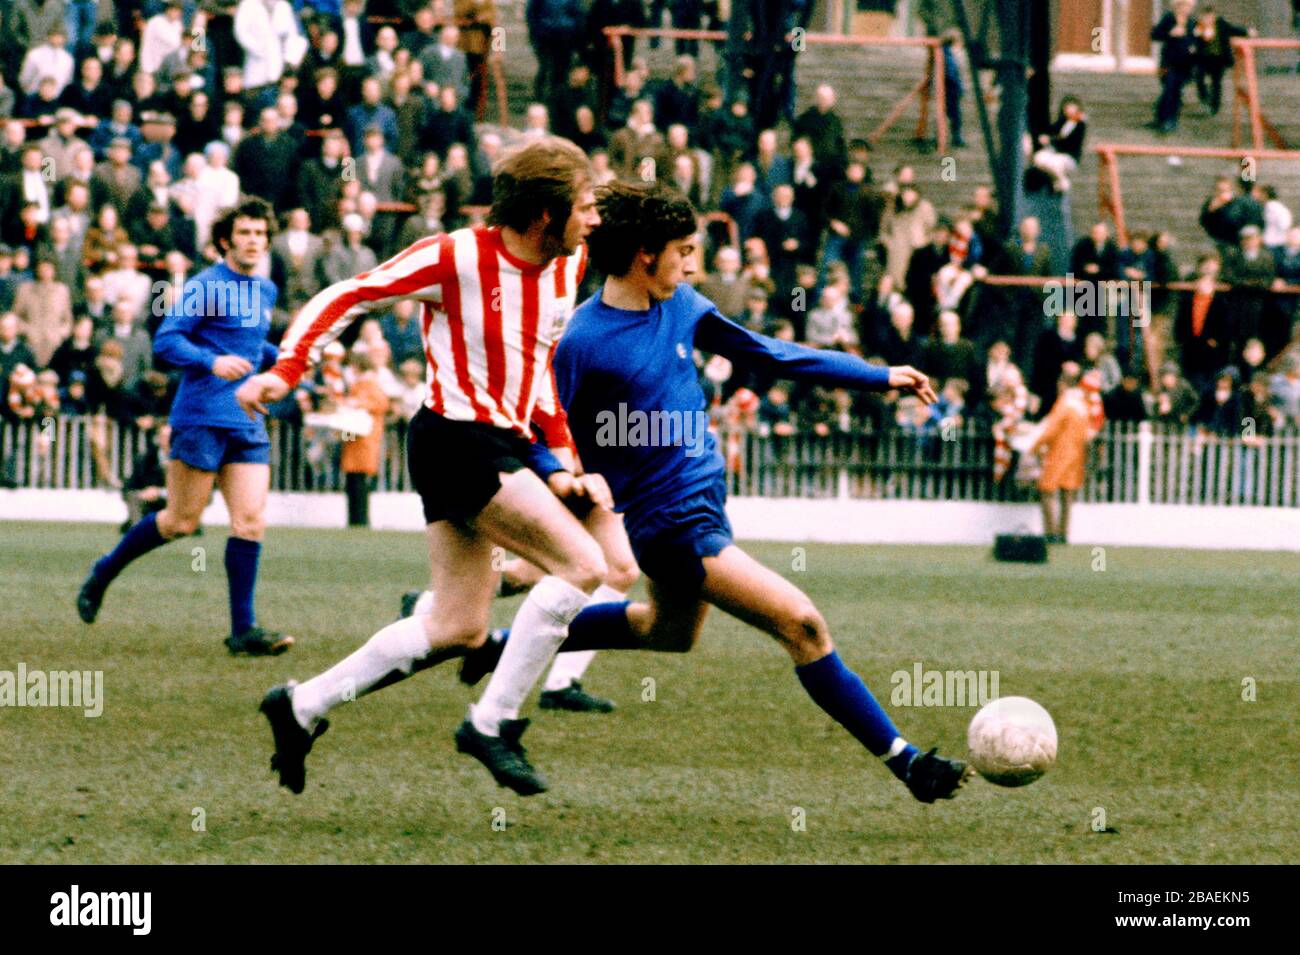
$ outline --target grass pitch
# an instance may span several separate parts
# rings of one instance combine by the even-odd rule
[[[167,547],[138,562],[112,587],[97,624],[87,628],[75,617],[73,598],[89,562],[117,539],[113,527],[0,523],[0,670],[103,670],[103,716],[56,708],[0,708],[0,863],[377,862],[736,862],[1276,863],[1297,861],[1300,682],[1297,671],[1296,555],[1059,547],[1048,566],[1002,565],[978,547],[807,546],[806,569],[794,572],[790,545],[747,545],[752,553],[800,583],[824,612],[844,658],[887,703],[893,673],[914,668],[997,671],[1001,695],[1030,695],[1053,713],[1061,739],[1058,764],[1042,781],[1007,791],[977,779],[953,802],[924,807],[804,696],[787,658],[770,640],[715,612],[691,655],[601,654],[586,675],[587,688],[619,702],[612,716],[538,713],[526,741],[553,790],[525,800],[495,786],[479,764],[455,752],[451,736],[472,697],[449,664],[339,709],[308,763],[308,790],[298,798],[279,788],[269,770],[270,734],[255,707],[266,687],[288,678],[305,678],[334,662],[395,616],[398,594],[426,576],[423,539],[415,534],[272,529],[263,561],[258,610],[263,624],[296,634],[297,648],[271,660],[233,660],[225,654],[224,528]],[[962,752],[972,708],[886,705],[906,736],[918,744]],[[497,603],[494,622],[507,625],[519,598]]]

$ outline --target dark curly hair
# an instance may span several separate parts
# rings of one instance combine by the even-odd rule
[[[266,220],[268,239],[273,236],[276,230],[276,216],[270,203],[259,197],[245,195],[241,197],[237,205],[224,209],[211,227],[211,241],[220,253],[224,255],[233,235],[235,221],[239,218],[258,219]]]
[[[659,255],[669,242],[693,235],[697,229],[696,212],[688,199],[677,190],[659,183],[637,184],[613,181],[597,189],[597,209],[602,221],[587,240],[592,265],[603,274],[619,277],[627,275],[638,252]]]

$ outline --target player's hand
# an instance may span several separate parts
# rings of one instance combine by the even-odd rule
[[[288,394],[291,386],[277,375],[267,372],[252,377],[239,386],[235,394],[236,399],[250,418],[255,419],[257,414],[267,414],[266,405],[280,400]]]
[[[579,492],[597,506],[612,510],[614,506],[612,492],[602,475],[587,473],[576,478]]]
[[[889,369],[889,387],[913,394],[920,398],[926,405],[937,402],[937,396],[927,376],[911,366],[894,366]]]
[[[248,375],[253,369],[252,364],[247,360],[237,355],[221,355],[214,360],[212,366],[212,373],[218,377],[228,381],[236,381]]]

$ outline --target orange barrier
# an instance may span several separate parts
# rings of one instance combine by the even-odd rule
[[[884,119],[866,138],[873,145],[896,123],[913,99],[920,95],[920,112],[915,134],[918,139],[924,138],[928,123],[928,115],[932,93],[935,116],[937,150],[941,153],[946,152],[948,136],[942,47],[935,37],[865,37],[810,33],[803,33],[800,38],[805,44],[824,46],[847,46],[926,47],[930,49],[925,76],[906,95],[896,102]],[[625,37],[660,37],[670,39],[687,39],[726,42],[727,32],[717,31],[650,28],[607,27],[603,30],[613,51],[613,84],[621,87],[623,80],[623,41]]]
[[[1300,151],[1256,149],[1236,149],[1183,146],[1152,146],[1132,144],[1100,143],[1093,147],[1100,160],[1098,180],[1100,208],[1110,214],[1115,224],[1117,235],[1122,243],[1128,243],[1128,237],[1117,157],[1124,155],[1173,156],[1193,158],[1250,159],[1258,161],[1281,160],[1300,161]]]
[[[1264,137],[1266,133],[1275,146],[1282,151],[1288,149],[1288,145],[1275,127],[1263,114],[1260,104],[1255,49],[1300,50],[1300,40],[1265,38],[1233,38],[1232,45],[1237,54],[1234,65],[1233,146],[1238,148],[1241,143],[1241,123],[1243,110],[1250,125],[1252,145],[1257,149],[1264,148]]]

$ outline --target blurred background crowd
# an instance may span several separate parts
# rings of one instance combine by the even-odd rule
[[[727,4],[665,0],[528,0],[522,14],[539,71],[517,127],[488,122],[504,45],[498,6],[489,0],[12,0],[0,31],[0,393],[8,422],[82,415],[152,430],[164,422],[173,380],[153,363],[151,343],[167,292],[218,258],[209,236],[216,213],[244,192],[270,201],[281,219],[263,270],[280,288],[272,335],[282,334],[298,308],[328,284],[370,268],[421,236],[481,221],[490,200],[493,160],[516,141],[555,132],[589,152],[599,180],[661,178],[679,187],[700,209],[699,287],[727,317],[764,334],[923,369],[935,378],[942,400],[931,410],[903,398],[791,387],[700,354],[700,374],[720,425],[778,435],[889,429],[931,434],[951,422],[991,429],[1047,415],[1062,377],[1085,382],[1109,420],[1157,422],[1235,437],[1249,418],[1256,435],[1300,425],[1299,295],[1277,291],[1300,283],[1300,226],[1268,182],[1206,181],[1200,247],[1183,249],[1156,223],[1119,241],[1102,221],[1061,249],[1049,249],[1037,219],[1026,215],[1010,241],[999,240],[993,191],[976,185],[961,205],[939,208],[927,198],[912,165],[877,162],[860,129],[846,129],[832,84],[817,85],[805,110],[795,111],[795,70],[775,79],[751,62],[715,78],[698,74],[696,40],[677,40],[669,69],[651,72],[636,41],[624,43],[620,86],[601,30],[614,24],[726,28]],[[421,330],[412,302],[360,324],[275,415],[306,428],[304,470],[337,467],[348,443],[347,473],[373,474],[383,453],[383,424],[410,418],[424,396]],[[1065,96],[1055,120],[1028,149],[1026,189],[1068,198],[1087,133],[1086,104]],[[1033,284],[999,284],[990,277],[1049,278],[1063,263],[1081,281],[1136,283],[1107,307]],[[311,423],[338,409],[360,409],[378,424],[372,440]],[[945,33],[950,113],[960,119],[959,41]]]

